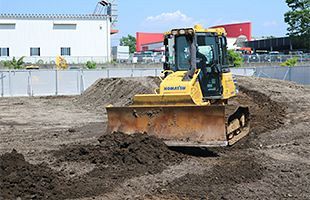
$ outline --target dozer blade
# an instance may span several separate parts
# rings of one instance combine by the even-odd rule
[[[228,144],[226,133],[225,120],[225,107],[221,105],[219,106],[194,106],[149,106],[145,107],[141,106],[119,107],[107,107],[108,121],[108,133],[118,132],[122,132],[126,134],[141,133],[146,133],[163,139],[168,146],[199,147],[227,146]]]

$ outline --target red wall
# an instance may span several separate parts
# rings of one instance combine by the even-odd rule
[[[153,43],[162,42],[164,39],[164,34],[160,33],[147,33],[137,32],[136,35],[136,51],[139,52],[142,50],[142,44],[146,44]]]
[[[225,28],[225,29],[227,33],[227,37],[236,38],[237,38],[241,35],[245,35],[250,42],[252,35],[251,36],[252,31],[251,22],[246,22],[244,23],[228,24],[224,25],[220,25],[212,27],[210,28],[216,28],[221,27]],[[142,52],[142,45],[145,44],[161,42],[164,40],[164,35],[161,33],[149,33],[137,32],[136,35],[136,51],[140,52],[141,50]]]
[[[234,24],[220,25],[212,27],[210,28],[216,28],[221,27],[225,28],[225,29],[227,33],[227,37],[236,38],[240,36],[241,35],[245,35],[247,37],[248,41],[250,41],[252,37],[251,32],[252,34],[252,31],[251,22],[247,22],[243,23],[238,23]]]

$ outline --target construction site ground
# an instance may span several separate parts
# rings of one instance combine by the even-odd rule
[[[0,98],[0,199],[122,199],[240,199],[310,199],[310,88],[283,81],[248,77],[238,77],[240,95],[229,102],[234,105],[249,105],[251,115],[251,130],[249,135],[232,147],[220,148],[169,148],[159,139],[145,135],[137,134],[130,136],[119,133],[106,135],[107,117],[104,107],[108,105],[125,106],[130,104],[134,94],[153,92],[159,82],[157,78],[148,78],[108,79],[99,80],[80,96]]]

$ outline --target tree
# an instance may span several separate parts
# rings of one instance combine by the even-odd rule
[[[281,62],[281,66],[286,67],[292,67],[296,66],[296,65],[298,62],[298,58],[294,57],[294,58],[289,59],[282,63]]]
[[[286,0],[287,5],[290,9],[291,10],[286,13],[285,12],[284,19],[285,21],[288,25],[288,34],[295,42],[300,43],[305,45],[303,45],[306,49],[310,49],[310,0]]]
[[[237,52],[233,50],[228,50],[228,59],[229,65],[233,65],[235,67],[241,67],[242,63],[243,63],[243,59],[240,53]]]
[[[123,46],[129,46],[129,49],[130,53],[134,53],[136,50],[136,38],[130,35],[126,36],[128,37],[122,37],[120,40],[120,45]]]
[[[87,61],[86,66],[88,69],[96,69],[96,65],[97,66],[95,62],[93,61]]]

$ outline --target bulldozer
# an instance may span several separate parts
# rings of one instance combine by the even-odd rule
[[[143,133],[161,138],[168,146],[177,147],[220,147],[232,145],[244,137],[249,133],[249,110],[247,106],[237,106],[230,112],[226,108],[229,100],[237,95],[237,90],[233,76],[227,63],[227,42],[225,28],[216,28],[206,29],[199,25],[195,25],[194,28],[188,28],[174,29],[164,34],[165,56],[164,70],[162,74],[160,86],[156,89],[154,94],[139,94],[134,96],[132,105],[125,107],[119,107],[107,106],[108,124],[107,129],[107,133],[122,132],[126,134]]]

